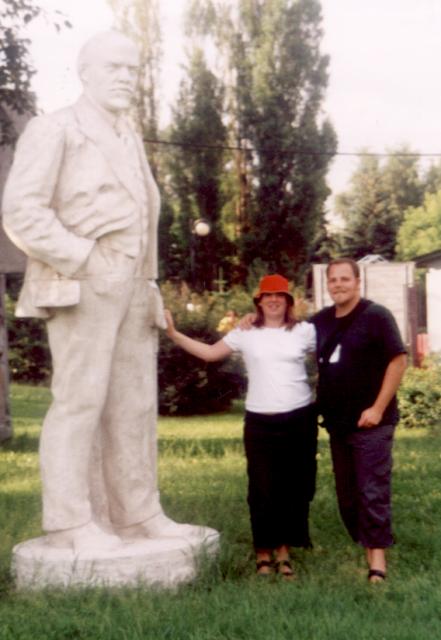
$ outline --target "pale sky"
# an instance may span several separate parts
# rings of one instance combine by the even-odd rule
[[[441,0],[322,0],[324,37],[321,51],[330,55],[330,79],[324,109],[336,129],[340,152],[356,152],[364,147],[380,153],[404,143],[419,153],[441,153],[441,98],[439,88],[441,72]],[[38,0],[42,5],[63,11],[75,27],[57,34],[51,26],[40,21],[31,28],[33,62],[38,71],[34,83],[41,111],[49,111],[66,105],[80,94],[80,86],[76,79],[75,60],[81,44],[95,32],[112,26],[112,16],[105,0]],[[164,16],[165,56],[163,101],[170,102],[178,83],[177,67],[186,61],[179,39],[179,30],[182,0],[162,0],[161,5]],[[334,194],[344,190],[358,159],[341,157],[334,160],[328,179]]]

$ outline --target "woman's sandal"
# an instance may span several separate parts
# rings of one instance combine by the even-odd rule
[[[268,560],[261,560],[256,562],[256,571],[258,576],[266,577],[271,575],[273,572],[273,565],[272,561]],[[262,569],[269,569],[269,571],[262,571]]]
[[[385,581],[386,579],[386,573],[383,571],[376,569],[370,569],[368,573],[368,581],[371,583],[381,583]],[[372,580],[372,578],[378,578],[378,580]]]
[[[291,581],[296,579],[296,575],[289,560],[285,559],[286,560],[279,560],[275,562],[277,573],[281,575],[284,580]]]

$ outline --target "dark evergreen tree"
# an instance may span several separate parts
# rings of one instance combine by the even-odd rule
[[[385,163],[381,163],[378,156],[362,155],[357,168],[352,177],[349,190],[336,198],[336,212],[341,215],[345,223],[345,228],[341,235],[342,252],[355,258],[360,258],[368,254],[378,254],[387,259],[394,259],[396,252],[397,234],[407,208],[421,205],[423,197],[423,187],[418,172],[418,155],[412,155],[406,146],[393,151]]]
[[[432,163],[429,167],[423,174],[422,180],[423,190],[425,194],[432,194],[436,193],[441,190],[441,162],[434,164]]]
[[[195,48],[190,61],[187,77],[183,80],[168,137],[172,145],[168,153],[166,187],[174,209],[173,223],[170,227],[170,241],[175,245],[175,253],[183,258],[177,274],[174,270],[177,265],[167,265],[166,270],[169,277],[177,276],[187,281],[197,289],[212,288],[221,268],[226,275],[229,270],[229,255],[232,249],[223,231],[220,218],[223,202],[221,183],[224,169],[224,152],[223,147],[226,143],[226,129],[222,119],[223,96],[221,87],[215,76],[207,67],[202,51]],[[194,224],[199,219],[205,219],[210,225],[210,233],[202,238],[196,234]]]

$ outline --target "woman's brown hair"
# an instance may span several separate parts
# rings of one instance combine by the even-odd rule
[[[295,316],[293,299],[288,295],[282,293],[286,299],[287,303],[287,307],[285,311],[284,322],[285,326],[285,330],[290,330],[294,327],[297,322],[297,320]],[[257,317],[255,321],[253,322],[253,326],[259,328],[264,326],[264,316],[261,308],[258,303],[263,295],[256,301],[256,307]]]

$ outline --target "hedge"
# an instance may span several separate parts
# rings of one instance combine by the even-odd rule
[[[426,360],[422,368],[408,367],[398,393],[400,412],[400,425],[406,428],[421,427],[431,429],[441,426],[441,362],[439,358],[433,357]]]

